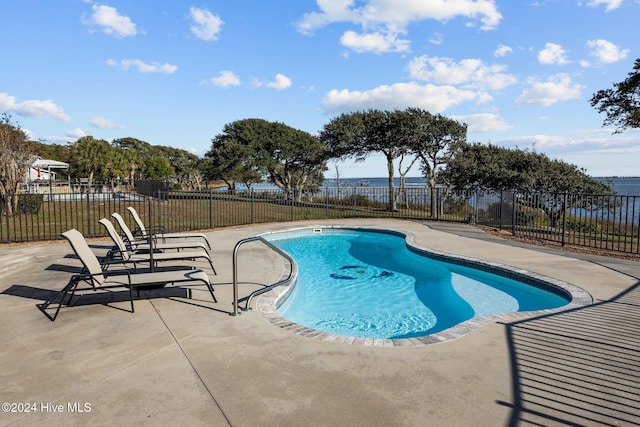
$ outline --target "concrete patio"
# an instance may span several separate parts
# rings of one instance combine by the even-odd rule
[[[269,224],[216,230],[209,233],[217,276],[211,275],[218,303],[214,303],[205,287],[194,288],[192,298],[187,300],[185,288],[173,287],[148,292],[135,302],[135,313],[130,313],[127,291],[81,297],[73,307],[63,306],[56,322],[51,322],[37,306],[56,296],[81,265],[66,242],[0,246],[0,395],[3,405],[0,426],[73,425],[303,426],[427,426],[586,425],[640,425],[640,262],[567,253],[501,240],[467,225],[389,220],[362,219]],[[237,240],[263,232],[321,225],[364,226],[410,232],[421,246],[441,252],[452,253],[508,265],[562,280],[584,289],[594,297],[593,306],[513,322],[488,324],[456,340],[418,347],[396,348],[363,346],[320,341],[300,336],[266,322],[255,310],[232,316],[232,251]],[[239,275],[241,295],[277,280],[286,269],[280,257],[259,243],[249,243],[240,249]],[[104,255],[109,247],[107,240],[91,240],[90,244],[97,255]]]

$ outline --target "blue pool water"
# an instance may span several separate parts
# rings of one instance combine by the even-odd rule
[[[288,252],[298,264],[299,275],[293,290],[277,310],[283,317],[306,327],[334,334],[372,338],[409,338],[438,332],[475,317],[498,313],[556,308],[568,304],[568,300],[557,294],[501,276],[468,267],[436,260],[409,249],[403,236],[384,232],[349,229],[322,229],[270,234],[264,237],[275,245]]]

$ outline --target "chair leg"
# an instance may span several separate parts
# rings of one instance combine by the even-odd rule
[[[217,276],[217,273],[214,267],[212,260],[209,258],[208,260],[210,264],[212,270],[215,276],[216,274]]]
[[[57,317],[59,312],[62,305],[62,303],[68,292],[68,291],[65,290],[63,293],[61,300],[60,300],[57,308],[51,320],[54,321]]]
[[[218,302],[214,294],[214,291],[212,285],[209,283],[207,283],[207,286],[211,295],[213,299],[214,303],[216,303]]]
[[[77,280],[72,279],[72,280],[63,290],[63,292],[57,308],[51,320],[55,321],[64,302],[65,297],[68,295],[70,290],[72,291],[67,304],[68,308],[71,304],[71,302],[78,284]]]

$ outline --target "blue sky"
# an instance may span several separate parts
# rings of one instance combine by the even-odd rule
[[[373,108],[390,110],[417,107],[468,123],[468,140],[533,150],[580,166],[593,176],[640,176],[640,130],[612,136],[612,128],[601,128],[605,117],[588,104],[592,94],[626,78],[640,54],[637,47],[640,0],[347,0],[198,1],[193,3],[173,0],[96,2],[81,0],[1,0],[3,15],[0,37],[4,42],[0,65],[0,111],[5,111],[35,139],[62,144],[86,135],[108,140],[130,136],[154,144],[184,148],[202,157],[225,124],[245,117],[278,121],[314,134],[339,113]],[[343,162],[338,165],[342,178],[386,176],[384,161],[377,155],[362,163]],[[409,176],[421,175],[416,165]],[[327,177],[336,175],[332,164]]]

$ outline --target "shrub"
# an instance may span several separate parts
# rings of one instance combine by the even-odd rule
[[[567,215],[565,219],[565,225],[567,230],[571,230],[577,232],[588,234],[597,234],[601,233],[602,229],[602,224],[594,220],[590,219],[581,219],[576,217],[572,215]]]
[[[24,194],[19,197],[17,209],[16,214],[38,214],[43,203],[43,195],[37,194]]]

